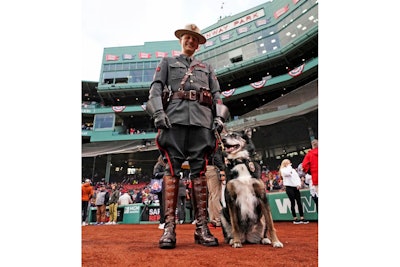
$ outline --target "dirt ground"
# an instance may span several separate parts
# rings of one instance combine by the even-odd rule
[[[270,245],[252,244],[244,244],[243,248],[233,248],[229,245],[224,243],[221,227],[209,229],[219,241],[219,247],[207,247],[194,243],[193,235],[195,226],[191,224],[177,225],[176,231],[177,237],[176,249],[158,249],[158,242],[163,230],[158,229],[158,224],[128,224],[96,226],[92,225],[82,227],[82,267],[120,266],[138,266],[142,267],[153,266],[160,267],[164,266],[173,267],[188,266],[192,267],[201,266],[279,266],[290,267],[294,266],[298,267],[305,266],[309,267],[318,266],[318,222],[312,221],[305,225],[295,225],[291,222],[274,222],[278,237],[283,244],[284,248],[274,248]]]

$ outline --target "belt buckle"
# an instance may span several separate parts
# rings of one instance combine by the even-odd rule
[[[190,90],[189,93],[189,100],[197,100],[197,94],[196,90]]]

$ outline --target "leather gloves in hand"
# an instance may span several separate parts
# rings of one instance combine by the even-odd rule
[[[169,119],[165,113],[164,110],[157,110],[153,115],[154,120],[154,124],[157,129],[165,129],[170,128],[172,127],[170,123]]]
[[[224,127],[224,123],[222,118],[220,117],[215,117],[214,120],[214,125],[213,130],[217,130],[219,134],[220,133],[221,133]]]

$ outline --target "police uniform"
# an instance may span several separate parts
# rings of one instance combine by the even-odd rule
[[[157,145],[164,157],[168,158],[169,165],[165,171],[173,176],[181,170],[182,163],[188,158],[191,171],[191,178],[199,177],[201,171],[204,171],[206,159],[215,147],[216,142],[214,132],[212,131],[215,112],[214,108],[215,104],[222,103],[220,96],[220,87],[214,72],[209,64],[204,63],[194,58],[190,65],[185,55],[163,58],[159,64],[156,70],[149,94],[149,99],[156,97],[161,97],[164,86],[170,87],[173,94],[165,112],[173,126],[169,129],[164,129],[159,132],[156,138]],[[206,106],[199,103],[198,98],[201,87],[209,88],[212,95],[213,106]],[[191,99],[174,98],[174,95],[181,90],[197,96]],[[192,73],[182,87],[180,84],[182,79],[189,70],[190,66],[194,67]]]
[[[163,181],[164,218],[165,218],[164,232],[159,241],[159,248],[174,248],[176,244],[175,224],[175,211],[177,204],[179,181],[179,174],[184,161],[188,160],[190,168],[190,177],[192,181],[192,191],[194,211],[196,219],[196,229],[194,235],[195,242],[205,246],[218,246],[218,240],[211,234],[207,225],[208,221],[207,206],[207,184],[205,173],[208,157],[216,147],[215,129],[222,131],[223,122],[228,118],[229,112],[226,106],[222,104],[220,93],[220,87],[214,71],[210,65],[194,58],[189,58],[183,54],[178,56],[162,58],[156,69],[149,91],[149,99],[146,106],[146,111],[153,117],[155,126],[159,129],[156,139],[156,143],[167,164],[165,170]],[[194,42],[190,38],[197,38],[199,44],[204,44],[206,39],[200,32],[199,28],[193,24],[187,24],[185,28],[175,31],[175,36],[183,42]],[[171,92],[168,105],[163,104],[162,94],[164,89],[169,87]]]

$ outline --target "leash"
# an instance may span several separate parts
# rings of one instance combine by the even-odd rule
[[[215,128],[214,132],[220,146],[221,146],[222,150],[223,152],[224,150],[224,146],[220,135],[216,129]]]

